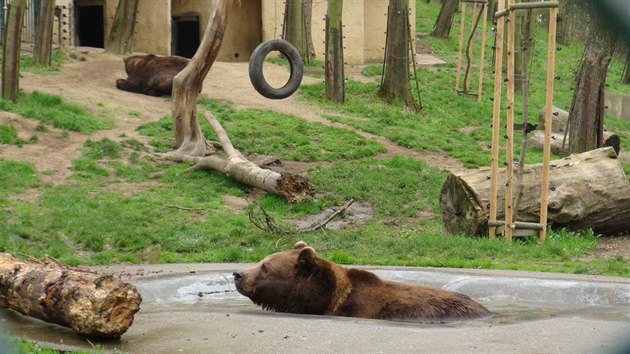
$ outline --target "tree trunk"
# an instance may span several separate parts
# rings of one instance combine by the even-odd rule
[[[23,23],[24,13],[26,6],[26,0],[14,0],[8,6],[8,14],[4,31],[2,65],[2,99],[9,100],[16,102],[19,94],[19,67],[21,39]]]
[[[409,108],[415,111],[418,111],[422,108],[420,104],[416,102],[411,92],[409,81],[410,75],[410,53],[411,49],[410,42],[409,12],[408,1],[404,0],[390,0],[388,10],[387,29],[383,79],[379,91],[378,95],[390,103],[395,99],[400,99]]]
[[[58,265],[54,263],[29,263],[21,261],[5,253],[0,253],[0,306],[9,308],[26,315],[45,321],[69,327],[81,336],[100,338],[119,338],[133,323],[134,314],[140,309],[141,296],[132,285],[120,281],[109,275],[105,275]]]
[[[601,148],[551,162],[550,185],[548,204],[548,219],[554,227],[565,227],[575,230],[591,228],[598,234],[613,235],[630,231],[630,184],[612,148]],[[490,185],[490,168],[483,168],[474,171],[449,175],[441,191],[440,200],[443,221],[446,231],[452,234],[479,235],[488,234],[488,212]],[[542,164],[526,165],[523,174],[525,190],[518,212],[520,222],[539,222],[540,184]],[[505,169],[500,169],[498,176],[499,185],[505,185]],[[502,200],[506,197],[499,192],[498,205],[504,205]],[[502,220],[504,211],[499,209],[497,219]]]
[[[326,47],[325,70],[325,85],[327,98],[335,102],[343,103],[345,100],[345,85],[344,68],[343,45],[342,22],[342,14],[343,0],[329,0],[328,5],[328,14],[326,18]]]
[[[304,9],[305,27],[307,46],[309,60],[316,58],[316,53],[314,48],[314,44],[312,38],[312,0],[304,0]]]
[[[50,0],[48,1],[42,1],[40,4],[40,13],[33,51],[33,62],[40,65],[51,66],[52,43],[54,19],[55,0]]]
[[[132,42],[137,12],[138,0],[119,0],[115,15],[110,32],[106,40],[105,49],[109,52],[116,54],[126,54],[132,52]]]
[[[264,190],[273,194],[283,197],[290,202],[300,202],[309,196],[313,196],[314,190],[306,178],[288,173],[280,173],[270,170],[262,168],[248,160],[237,150],[233,146],[226,133],[218,121],[210,112],[206,112],[205,117],[210,126],[213,128],[228,158],[222,158],[214,155],[205,157],[185,156],[180,157],[182,161],[195,163],[192,169],[206,169],[218,171],[229,176],[233,179],[249,186]]]
[[[311,31],[310,28],[307,28],[307,23],[310,25],[310,19],[307,20],[307,15],[311,13],[310,6],[312,5],[312,1],[306,0],[287,0],[285,4],[285,8],[283,30],[283,39],[291,43],[298,51],[304,63],[309,63],[311,58],[309,47],[309,41],[312,47]]]
[[[185,68],[173,78],[172,113],[175,131],[175,145],[178,149],[171,155],[182,155],[205,156],[211,149],[200,128],[197,116],[197,99],[205,78],[216,58],[220,48],[227,24],[228,12],[232,4],[232,0],[218,0],[211,15],[202,41],[196,53]]]
[[[445,0],[443,4],[437,19],[436,20],[433,32],[431,34],[432,36],[445,39],[449,38],[453,19],[454,15],[457,11],[459,4],[459,0]]]
[[[623,84],[630,85],[630,46],[629,46],[626,57],[626,59],[623,72],[621,78],[621,83]]]
[[[615,32],[609,29],[606,23],[595,14],[592,14],[593,21],[599,22],[592,25],[592,30],[585,46],[582,61],[577,75],[574,94],[570,110],[569,151],[575,153],[591,150],[602,146],[604,111],[604,95],[605,81],[615,42]]]

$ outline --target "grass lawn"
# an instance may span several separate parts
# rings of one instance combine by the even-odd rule
[[[285,161],[301,161],[318,193],[312,199],[294,205],[266,193],[252,193],[249,188],[216,172],[188,171],[189,165],[158,160],[152,153],[170,151],[173,134],[171,118],[166,116],[138,127],[138,132],[148,138],[148,145],[127,136],[88,140],[81,149],[81,156],[72,161],[72,174],[64,183],[53,185],[41,182],[42,171],[23,161],[0,160],[0,251],[37,257],[48,255],[70,265],[89,265],[122,262],[252,262],[303,239],[318,249],[320,254],[338,263],[510,269],[630,276],[630,260],[625,258],[587,259],[583,257],[596,248],[599,240],[591,231],[552,230],[542,245],[531,239],[518,239],[511,243],[466,235],[446,235],[442,227],[438,197],[448,172],[411,157],[401,155],[382,157],[385,147],[350,130],[307,122],[297,117],[262,110],[234,108],[230,103],[200,98],[199,111],[212,110],[224,126],[236,147],[245,153],[277,156]],[[491,73],[485,78],[483,102],[454,94],[454,63],[458,22],[456,18],[450,41],[427,38],[432,49],[449,64],[431,69],[419,69],[417,73],[424,109],[421,113],[406,112],[398,102],[388,106],[376,97],[378,78],[368,83],[347,81],[347,104],[339,105],[324,101],[322,84],[302,85],[299,98],[325,110],[327,118],[388,139],[411,150],[443,152],[469,168],[485,166],[490,163]],[[323,232],[276,234],[256,228],[248,218],[249,209],[235,209],[227,199],[252,198],[257,208],[262,207],[279,225],[341,205],[352,198],[372,205],[374,215],[369,222]],[[63,97],[25,91],[17,104],[0,101],[0,109],[16,112],[47,125],[86,134],[113,127],[112,118],[66,102]],[[555,104],[566,109],[570,103],[572,75],[581,55],[581,46],[571,44],[558,52]],[[530,104],[531,112],[537,112],[543,104],[544,40],[536,41]],[[427,32],[440,7],[418,1],[418,30]],[[607,118],[607,126],[622,136],[622,150],[630,150],[630,122]],[[10,124],[0,125],[0,143],[16,145],[38,142],[20,140]],[[542,154],[532,148],[527,153],[528,164],[542,161]],[[610,82],[618,80],[618,63],[612,64]],[[209,139],[215,138],[203,121],[202,129]],[[629,92],[628,87],[613,85],[614,90]],[[378,65],[365,71],[380,74]],[[36,198],[20,198],[26,190]],[[544,31],[538,29],[537,36],[544,37]],[[523,111],[517,102],[516,112]]]

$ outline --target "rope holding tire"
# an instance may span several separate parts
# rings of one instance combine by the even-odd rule
[[[272,39],[264,42],[257,46],[250,57],[249,66],[249,74],[250,80],[257,92],[270,99],[282,99],[290,96],[298,89],[301,83],[303,75],[303,64],[300,56],[296,48],[290,43],[284,40],[278,39]],[[282,53],[289,62],[290,68],[290,76],[285,85],[279,88],[272,87],[266,80],[263,73],[263,64],[266,57],[272,51],[278,51]]]

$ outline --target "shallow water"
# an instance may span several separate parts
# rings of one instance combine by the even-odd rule
[[[498,326],[557,318],[580,318],[630,322],[630,284],[624,283],[571,281],[567,280],[472,275],[431,270],[424,271],[409,270],[372,269],[373,272],[386,279],[436,286],[467,294],[494,312],[495,316],[491,319],[432,324],[402,323],[378,320],[378,326],[408,326],[456,328],[487,326]],[[143,297],[141,310],[136,316],[148,318],[165,312],[182,317],[182,322],[192,314],[242,314],[262,316],[297,316],[265,312],[259,309],[247,298],[236,292],[232,278],[231,272],[208,272],[173,276],[165,276],[131,281]],[[5,309],[0,309],[0,326],[13,335],[51,343],[85,347],[86,341],[76,336],[71,330],[26,317]],[[131,334],[118,341],[99,343],[100,348],[108,350],[132,345],[139,340]],[[160,341],[160,331],[155,331],[150,334],[141,333],[142,340]],[[334,317],[334,321],[373,321]],[[310,320],[321,317],[309,316]]]
[[[436,271],[371,270],[385,279],[435,286],[467,294],[494,312],[496,317],[485,321],[495,324],[506,324],[545,319],[558,316],[567,317],[583,317],[607,320],[630,321],[630,284],[624,284],[547,279],[497,277],[444,273]],[[143,308],[174,306],[178,308],[189,308],[193,311],[210,306],[223,310],[250,310],[255,308],[250,300],[236,292],[230,273],[214,272],[210,273],[136,281],[134,284],[143,297]]]

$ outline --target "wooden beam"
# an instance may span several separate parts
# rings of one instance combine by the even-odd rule
[[[498,169],[499,143],[502,85],[502,71],[503,49],[503,36],[505,19],[502,17],[497,20],[495,39],[495,75],[494,80],[492,138],[492,151],[490,181],[491,184],[489,198],[489,219],[494,220],[497,216],[497,191]],[[489,238],[494,239],[496,235],[496,227],[489,226]],[[504,8],[505,0],[498,0],[497,6],[500,10]]]
[[[461,4],[460,19],[460,28],[458,50],[458,56],[456,68],[456,92],[459,92],[459,84],[460,78],[463,47],[463,43],[465,27],[466,4],[462,2]]]
[[[487,0],[483,0],[484,6],[482,6],[483,15],[482,22],[483,20],[482,27],[482,31],[480,58],[478,80],[478,91],[477,98],[478,102],[481,101],[482,94],[483,88],[483,76],[485,61],[486,40],[487,20],[487,12],[488,14],[487,8],[488,4]]]
[[[514,162],[513,158],[514,140],[514,106],[515,102],[514,98],[515,94],[515,30],[516,20],[514,12],[510,12],[508,17],[507,36],[507,72],[506,113],[506,145],[505,149],[506,169],[506,183],[505,202],[504,206],[505,210],[505,221],[506,225],[511,225],[513,221],[513,178]],[[506,228],[504,232],[504,236],[508,241],[512,241],[512,228]],[[511,5],[514,0],[508,0],[508,7]]]
[[[541,184],[540,219],[540,223],[545,225],[547,221],[548,203],[549,175],[550,156],[551,146],[552,111],[553,107],[554,70],[556,43],[556,31],[558,8],[552,8],[550,11],[547,62],[546,92],[545,111],[545,136],[543,146],[543,164]],[[544,241],[546,237],[546,229],[542,229],[539,234],[539,240]]]

